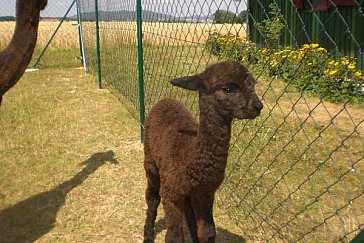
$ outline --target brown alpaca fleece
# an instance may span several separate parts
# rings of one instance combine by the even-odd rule
[[[26,69],[30,61],[36,44],[38,28],[39,24],[40,12],[47,4],[47,0],[16,0],[16,25],[13,37],[8,47],[0,52],[0,104],[1,106],[2,97],[8,90],[16,84]]]
[[[154,224],[161,197],[164,208],[167,229],[166,242],[184,242],[183,226],[183,215],[185,211],[193,242],[215,242],[215,225],[213,219],[213,208],[214,194],[223,181],[228,153],[232,122],[233,118],[246,119],[252,119],[259,115],[263,106],[254,91],[255,81],[246,68],[237,63],[228,61],[209,66],[203,73],[170,81],[173,85],[199,92],[200,121],[199,125],[189,111],[178,101],[171,99],[165,99],[158,102],[151,110],[145,122],[145,137],[144,146],[145,160],[144,164],[148,183],[146,194],[146,199],[148,207],[146,221],[144,229],[144,242],[154,242]]]

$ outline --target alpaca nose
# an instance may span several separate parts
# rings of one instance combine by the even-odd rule
[[[253,105],[256,109],[261,110],[263,109],[263,104],[258,98],[256,103],[255,101],[253,104]]]
[[[263,109],[263,104],[258,97],[254,94],[250,101],[250,103],[251,107],[252,107],[260,111]]]

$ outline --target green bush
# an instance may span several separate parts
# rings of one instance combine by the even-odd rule
[[[206,47],[209,51],[211,53],[224,60],[228,59],[238,61],[236,62],[241,62],[245,63],[250,62],[257,62],[258,59],[257,52],[258,51],[255,45],[251,42],[238,37],[237,36],[220,34],[215,32],[209,34],[209,36],[206,42]]]
[[[281,15],[280,10],[276,3],[272,3],[268,6],[270,10],[269,12],[270,14],[271,15],[269,19],[264,20],[260,23],[256,23],[257,28],[263,36],[265,40],[266,44],[266,46],[270,48],[271,49],[279,49],[279,42],[282,31],[284,27],[284,25],[281,21]]]

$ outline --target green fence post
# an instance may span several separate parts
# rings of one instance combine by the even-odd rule
[[[56,28],[56,29],[53,33],[51,37],[48,41],[45,46],[42,50],[40,54],[37,58],[33,66],[33,68],[37,68],[36,67],[44,54],[48,47],[52,41],[54,37],[58,31],[60,27],[64,21],[68,14],[72,8],[76,1],[77,0],[74,0],[71,4],[66,12],[60,22]]]
[[[79,1],[76,0],[76,10],[77,16],[78,28],[79,42],[80,56],[80,60],[82,65],[84,66],[84,62],[83,58],[84,60],[83,51],[83,44],[82,37],[81,22],[79,6]]]
[[[99,89],[102,89],[101,69],[101,64],[100,47],[99,29],[99,27],[98,4],[98,0],[95,0],[95,13],[96,31],[96,41],[97,59],[97,63],[98,81]]]
[[[144,71],[143,62],[143,48],[142,43],[143,45],[142,38],[142,11],[141,0],[136,0],[137,6],[136,4],[137,18],[137,28],[138,50],[138,74],[139,80],[139,103],[140,115],[141,137],[141,141],[143,144],[144,136],[144,128],[145,114],[144,93],[144,82],[143,69]]]
[[[361,232],[359,232],[359,234],[351,241],[349,242],[352,243],[360,243],[364,242],[364,230],[361,230]]]

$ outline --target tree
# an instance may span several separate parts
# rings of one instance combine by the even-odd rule
[[[217,23],[234,23],[238,22],[238,18],[233,12],[225,10],[217,10],[214,14],[214,21]]]
[[[243,12],[242,10],[238,16],[238,21],[239,23],[243,23],[247,22],[248,13],[247,10],[243,10]]]

